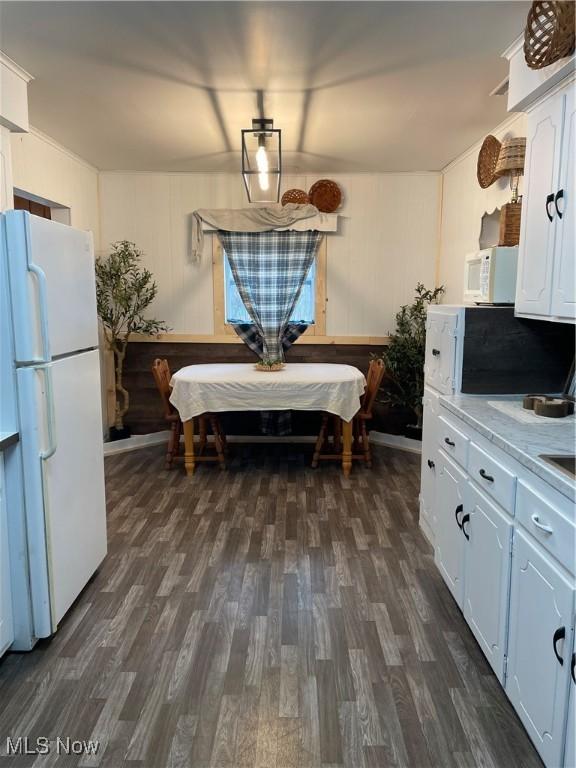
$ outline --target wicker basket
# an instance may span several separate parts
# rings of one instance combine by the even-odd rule
[[[494,173],[496,177],[507,176],[522,173],[524,168],[526,145],[526,137],[514,137],[516,138],[505,139],[502,143],[498,159]]]
[[[519,244],[520,234],[521,210],[521,202],[509,203],[502,206],[500,215],[499,246],[514,246]]]
[[[524,41],[524,50],[525,60],[529,68],[537,70],[544,68],[557,61],[572,54],[575,49],[575,3],[570,1],[560,2],[548,0],[538,0],[533,2],[527,18]]]
[[[478,156],[477,169],[477,177],[479,184],[482,188],[488,188],[497,178],[495,172],[500,152],[501,144],[499,140],[492,135],[488,135],[484,140]]]
[[[310,201],[308,194],[304,190],[296,189],[289,189],[282,195],[281,202],[283,206],[290,203],[299,204],[308,204]]]
[[[342,198],[341,190],[336,182],[326,179],[322,179],[313,184],[309,191],[309,195],[310,201],[320,212],[331,213],[337,210],[340,205]]]

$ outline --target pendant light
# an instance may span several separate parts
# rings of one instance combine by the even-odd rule
[[[281,174],[281,130],[273,128],[273,120],[266,118],[252,119],[252,129],[242,129],[242,173],[249,202],[259,203],[266,202],[279,202],[279,198]]]

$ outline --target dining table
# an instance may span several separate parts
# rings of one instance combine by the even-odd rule
[[[342,471],[347,478],[352,468],[352,424],[354,416],[359,410],[366,383],[363,373],[354,366],[334,363],[288,363],[279,371],[260,371],[252,363],[209,363],[190,365],[180,369],[172,375],[170,401],[177,410],[183,423],[185,448],[184,464],[187,475],[192,475],[195,469],[194,418],[207,413],[218,413],[230,411],[279,411],[288,410],[323,411],[339,416],[342,422]]]

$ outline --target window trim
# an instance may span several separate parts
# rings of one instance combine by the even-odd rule
[[[236,336],[233,326],[226,322],[225,303],[224,252],[217,234],[213,233],[212,238],[212,262],[214,309],[213,318],[215,335]],[[323,236],[316,257],[315,313],[315,322],[307,328],[305,335],[310,336],[326,336],[326,307],[327,299],[326,290],[327,282],[326,278],[327,264],[327,237]]]

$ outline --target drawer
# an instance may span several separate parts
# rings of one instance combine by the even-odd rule
[[[514,514],[514,508],[516,485],[516,475],[500,462],[492,458],[474,443],[470,443],[468,467],[470,477],[481,487],[483,491],[493,498],[510,514]]]
[[[516,508],[517,519],[530,534],[572,574],[575,569],[575,556],[576,526],[569,520],[556,508],[522,481],[518,481]]]
[[[440,447],[450,456],[464,468],[467,466],[469,438],[454,425],[443,416],[439,416],[437,436]]]

